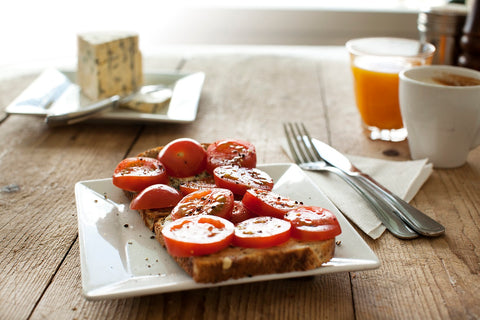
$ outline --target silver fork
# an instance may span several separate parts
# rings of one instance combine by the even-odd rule
[[[316,151],[309,135],[304,132],[297,124],[290,124],[284,124],[285,133],[290,150],[295,161],[299,165],[308,164],[309,170],[320,171],[327,171],[336,174],[346,182],[365,199],[372,208],[380,220],[391,233],[397,237],[403,239],[410,239],[418,237],[418,233],[412,230],[397,214],[397,210],[392,204],[388,202],[386,198],[377,191],[364,183],[350,176],[341,170],[327,163],[320,157]]]

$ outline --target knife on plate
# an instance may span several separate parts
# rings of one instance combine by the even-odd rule
[[[45,121],[50,126],[68,125],[84,121],[110,108],[116,108],[118,104],[127,102],[135,98],[136,95],[143,94],[143,95],[150,94],[161,91],[168,91],[168,98],[170,98],[173,90],[162,84],[156,85],[147,85],[143,86],[136,91],[124,96],[116,95],[82,106],[80,102],[81,98],[80,88],[77,86],[65,94],[54,103],[61,105],[69,106],[74,106],[73,110],[65,110],[65,108],[53,106],[54,111],[47,114]]]
[[[390,191],[368,175],[364,173],[352,164],[348,158],[332,147],[325,143],[316,139],[312,139],[312,142],[317,150],[320,157],[324,159],[325,162],[341,170],[348,175],[365,185],[374,189],[384,196],[386,200],[392,204],[397,209],[395,212],[407,225],[420,234],[426,236],[437,236],[442,235],[445,231],[445,227],[408,203]]]

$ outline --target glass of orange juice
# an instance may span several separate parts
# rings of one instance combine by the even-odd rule
[[[416,66],[431,64],[435,48],[432,44],[420,42],[416,40],[397,38],[363,38],[347,41],[346,46],[349,53],[354,83],[354,88],[357,107],[362,119],[362,124],[367,134],[372,140],[403,141],[408,136],[403,124],[400,111],[398,90],[399,84],[399,74],[402,70]]]

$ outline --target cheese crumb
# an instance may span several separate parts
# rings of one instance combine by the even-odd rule
[[[232,262],[234,262],[228,257],[224,257],[226,258],[223,258],[222,268],[225,270],[230,268],[232,266]]]

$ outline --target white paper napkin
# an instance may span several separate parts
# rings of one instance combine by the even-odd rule
[[[433,171],[433,167],[426,159],[410,161],[393,161],[356,156],[346,155],[356,167],[376,180],[392,192],[403,199],[408,202],[412,200],[421,187],[429,177]],[[373,239],[379,238],[386,229],[368,203],[351,187],[343,180],[335,174],[327,172],[320,172],[304,171],[318,186],[347,218]],[[284,149],[288,155],[288,147],[284,146]]]

